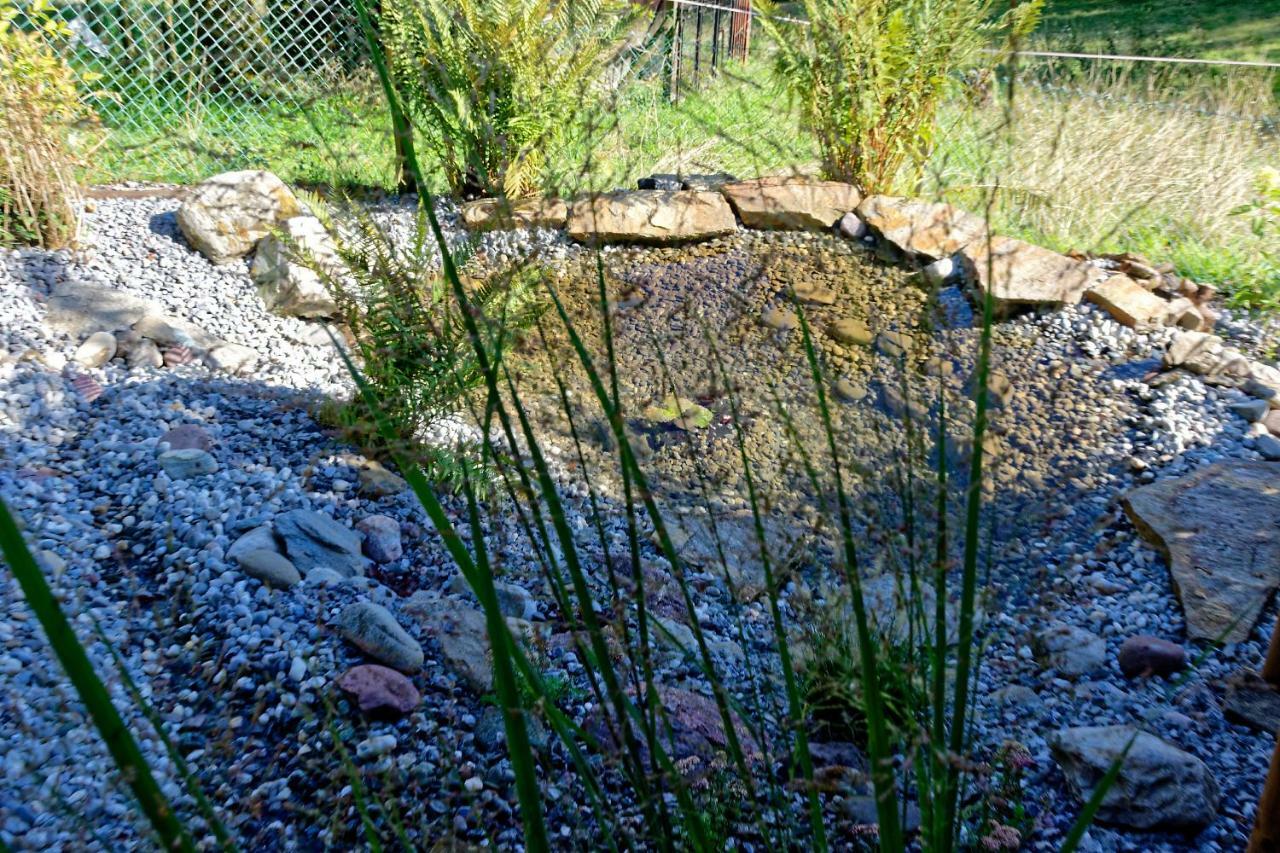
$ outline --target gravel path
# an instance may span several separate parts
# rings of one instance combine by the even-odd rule
[[[449,835],[511,849],[520,840],[510,770],[493,715],[439,639],[414,614],[407,593],[454,589],[454,571],[438,536],[409,494],[373,497],[363,488],[367,461],[326,434],[311,415],[325,395],[348,393],[346,374],[317,324],[265,313],[243,263],[216,268],[187,247],[174,225],[175,200],[103,199],[89,218],[85,253],[8,252],[0,262],[0,494],[21,518],[82,638],[92,640],[95,621],[118,651],[247,849],[350,848],[361,838],[348,779],[329,738],[331,721],[375,794],[401,803],[411,837],[424,848]],[[1272,605],[1247,641],[1209,651],[1186,680],[1125,679],[1115,661],[1120,642],[1136,632],[1184,641],[1185,626],[1164,560],[1138,537],[1117,503],[1125,489],[1224,459],[1257,458],[1248,425],[1228,408],[1242,396],[1191,377],[1153,380],[1169,332],[1133,333],[1089,306],[1002,323],[998,333],[999,366],[1014,391],[993,425],[1000,444],[994,517],[997,546],[986,569],[990,640],[980,683],[979,740],[990,746],[1015,737],[1031,752],[1029,805],[1042,824],[1029,847],[1054,850],[1076,809],[1045,738],[1066,725],[1137,724],[1205,761],[1223,791],[1218,817],[1198,838],[1093,828],[1087,850],[1234,850],[1243,847],[1272,745],[1267,736],[1225,721],[1219,708],[1224,676],[1261,661],[1276,611]],[[732,375],[745,377],[752,443],[782,517],[798,525],[810,500],[776,417],[771,388],[801,412],[808,399],[796,333],[761,325],[786,283],[778,254],[836,285],[838,302],[813,308],[816,328],[853,312],[875,332],[909,329],[917,305],[896,295],[902,280],[835,238],[742,235],[689,251],[608,252],[606,262],[621,288],[645,293],[625,322],[624,392],[638,410],[666,393],[651,352],[655,326],[679,386],[721,418],[726,404],[709,387],[703,323],[721,331]],[[16,849],[146,849],[146,832],[12,580],[0,576],[0,734],[5,782],[0,788],[0,838]],[[114,362],[86,372],[104,389],[95,401],[73,388],[66,365],[81,341],[49,329],[44,304],[63,281],[92,281],[143,298],[261,356],[250,377],[234,378],[194,364],[158,369]],[[375,514],[393,519],[405,553],[345,583],[312,579],[275,591],[243,573],[226,552],[239,537],[286,512],[314,509],[350,527]],[[364,721],[330,682],[365,657],[335,634],[343,609],[357,599],[382,604],[422,642],[426,663],[412,681],[426,700],[400,721]],[[893,359],[823,344],[863,396],[839,405],[840,428],[864,465],[873,469],[901,445],[901,416],[892,402]],[[740,484],[725,476],[735,449],[723,425],[690,438],[640,426],[667,501],[693,503],[701,472],[721,487],[716,509],[741,510]],[[581,719],[590,713],[581,672],[514,520],[495,512],[490,542],[509,579],[531,594],[547,672],[572,686],[566,706]],[[1088,677],[1070,678],[1037,662],[1032,640],[1056,620],[1090,632],[1105,642],[1105,663]],[[180,425],[197,425],[211,440],[217,475],[173,481],[156,462],[162,436]],[[552,832],[569,838],[586,827],[588,811],[559,749],[548,745],[545,784]],[[565,429],[550,405],[538,406],[575,527],[588,529],[590,514]],[[940,332],[937,352],[952,365],[937,371],[962,424],[975,335],[962,325]],[[732,603],[708,572],[698,615],[731,673],[740,672]],[[562,238],[543,233],[489,236],[479,252],[497,263],[532,250],[569,261],[565,293],[584,283]],[[126,711],[169,796],[184,804],[162,745],[136,711]],[[1226,314],[1218,331],[1255,354],[1276,342],[1275,331]],[[787,588],[787,612],[798,619],[822,604],[820,591],[801,575]],[[95,640],[90,653],[122,709],[132,709],[105,648]],[[694,687],[695,670],[672,653],[663,657],[662,678]],[[763,619],[746,636],[749,652],[767,648]],[[613,518],[605,530],[622,551],[623,519]],[[549,393],[544,376],[530,369],[529,391]],[[453,239],[461,240],[452,209],[440,211]],[[886,505],[882,495],[867,494],[868,513]],[[707,287],[737,278],[753,282],[740,288]],[[923,363],[935,355],[924,345],[909,357]],[[684,605],[669,601],[669,618],[681,619]]]

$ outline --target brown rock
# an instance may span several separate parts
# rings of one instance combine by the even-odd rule
[[[1125,275],[1118,275],[1107,279],[1091,288],[1085,295],[1089,301],[1101,306],[1115,319],[1123,325],[1133,328],[1162,324],[1169,312],[1169,303],[1144,288]]]
[[[857,207],[858,216],[878,238],[888,242],[907,255],[932,261],[947,257],[975,243],[984,242],[988,234],[986,222],[978,217],[946,204],[880,195],[866,198]]]
[[[751,228],[778,230],[821,230],[829,228],[860,203],[861,197],[856,188],[850,184],[799,177],[767,177],[758,179],[725,184],[721,190],[745,226]]]
[[[868,346],[873,342],[874,336],[864,321],[852,317],[835,320],[827,329],[829,336],[841,344],[851,345]]]
[[[375,664],[364,664],[351,667],[336,680],[337,686],[355,698],[361,711],[369,715],[382,714],[402,715],[411,712],[421,701],[421,696],[409,678],[393,669]]]
[[[558,229],[565,227],[569,213],[568,206],[564,200],[556,198],[537,198],[510,200],[487,198],[465,203],[461,207],[461,218],[466,228],[473,231],[536,227]]]
[[[1122,672],[1128,678],[1134,678],[1154,675],[1167,676],[1183,669],[1186,663],[1186,654],[1182,646],[1167,640],[1148,635],[1137,635],[1128,638],[1122,643],[1118,655],[1118,662]]]
[[[170,450],[179,450],[194,449],[206,451],[211,451],[214,445],[213,439],[206,430],[195,424],[183,424],[169,430],[161,436],[160,442],[169,444]]]
[[[996,235],[988,242],[973,243],[960,254],[967,278],[975,283],[981,296],[991,292],[997,314],[1005,315],[1018,308],[1040,306],[1059,306],[1077,304],[1088,289],[1100,276],[1102,272],[1089,264],[1020,240]]]
[[[1280,584],[1280,463],[1248,461],[1215,463],[1182,477],[1164,479],[1129,492],[1124,499],[1125,509],[1141,534],[1169,556],[1174,589],[1184,607],[1190,639],[1236,641],[1246,639],[1264,604]]]
[[[735,232],[737,225],[732,211],[722,195],[715,192],[642,190],[598,195],[574,203],[567,225],[570,238],[583,242],[594,240],[607,243],[627,242],[665,244],[707,239]]]
[[[443,597],[427,591],[420,591],[409,598],[401,607],[404,612],[417,618],[422,628],[438,643],[445,661],[477,693],[490,692],[493,684],[492,662],[485,615],[481,610],[469,606],[455,599]],[[507,617],[507,625],[517,639],[526,635],[532,630],[525,620]]]
[[[1223,703],[1223,712],[1228,720],[1248,726],[1258,731],[1269,734],[1280,731],[1280,689],[1264,680],[1252,671],[1243,670],[1234,674],[1226,680],[1226,692]]]

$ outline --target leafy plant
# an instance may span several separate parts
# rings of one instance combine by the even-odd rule
[[[72,71],[53,48],[71,35],[65,23],[55,15],[50,0],[38,0],[21,12],[17,3],[0,5],[0,244],[19,243],[57,249],[73,241],[78,231],[78,194],[73,173],[75,163],[67,141],[71,124],[89,115]]]
[[[352,439],[376,455],[386,456],[393,450],[377,429],[377,416],[386,417],[398,448],[424,465],[434,480],[460,492],[465,482],[481,489],[489,478],[476,450],[478,438],[429,435],[462,407],[465,395],[484,384],[479,362],[466,334],[461,311],[468,311],[483,330],[485,344],[493,358],[497,338],[529,328],[542,310],[531,277],[520,271],[495,272],[482,278],[468,278],[468,303],[460,306],[438,270],[425,220],[419,216],[412,239],[403,247],[366,216],[351,216],[333,229],[341,273],[317,263],[312,266],[330,287],[363,365],[365,379],[375,391],[381,412],[370,412],[361,396],[330,410],[330,419]]]
[[[867,0],[853,4],[839,0],[801,0],[806,25],[781,17],[773,0],[763,0],[761,24],[778,47],[774,74],[799,108],[802,125],[816,137],[826,178],[851,182],[866,194],[889,193],[898,185],[912,186],[934,147],[936,116],[945,95],[963,83],[962,72],[975,66],[994,67],[999,57],[983,53],[1002,36],[1020,37],[1032,31],[1037,21],[1043,0],[1019,3],[993,21],[994,0]]]
[[[575,114],[592,98],[595,85],[630,17],[627,4],[616,0],[398,0],[384,4],[380,22],[392,80],[415,127],[425,135],[452,192],[457,197],[494,196],[520,197],[536,190],[549,154],[560,143]]]
[[[1233,301],[1256,307],[1275,307],[1280,304],[1280,239],[1280,170],[1267,167],[1258,171],[1254,183],[1254,197],[1248,202],[1232,210],[1230,215],[1248,218],[1250,230],[1259,241],[1258,254],[1245,281],[1240,282],[1233,296]]]

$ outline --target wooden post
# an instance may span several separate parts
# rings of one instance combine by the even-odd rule
[[[1258,805],[1255,821],[1248,848],[1248,853],[1280,853],[1280,732],[1277,732],[1277,740],[1264,786]],[[1271,651],[1275,650],[1274,637]]]
[[[735,0],[735,10],[731,16],[731,50],[733,56],[745,62],[748,57],[749,44],[751,28],[751,0]]]
[[[1268,653],[1261,674],[1263,679],[1280,689],[1280,616],[1278,616],[1272,635]]]

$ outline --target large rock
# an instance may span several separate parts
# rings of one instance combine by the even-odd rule
[[[301,206],[293,194],[277,176],[265,171],[246,170],[220,174],[207,179],[192,190],[178,211],[177,222],[188,243],[215,264],[223,264],[245,256],[278,225],[302,213]]]
[[[878,239],[888,242],[908,257],[923,260],[934,261],[948,257],[976,243],[985,242],[988,232],[986,223],[983,219],[946,204],[879,195],[866,198],[856,207],[857,216]]]
[[[1125,275],[1118,275],[1107,279],[1091,288],[1086,294],[1087,300],[1102,307],[1118,322],[1132,328],[1164,324],[1169,317],[1170,304]]]
[[[492,660],[484,613],[457,600],[426,591],[418,591],[403,604],[404,611],[418,619],[421,627],[438,642],[444,659],[454,671],[477,693],[488,693],[493,687]],[[507,618],[507,625],[515,637],[519,638],[529,633],[529,624],[519,619]]]
[[[740,595],[748,595],[763,589],[764,579],[759,542],[751,512],[745,510],[719,515],[713,523],[703,514],[691,514],[667,521],[667,531],[679,560],[701,567],[719,578],[728,570],[730,580],[738,587],[749,586],[757,589],[739,590]],[[767,516],[762,518],[769,558],[776,564],[800,545],[805,537],[797,532],[795,527],[778,518]]]
[[[571,238],[584,242],[594,240],[607,243],[628,242],[663,244],[705,239],[732,233],[737,227],[732,211],[722,195],[715,192],[653,190],[603,194],[575,202],[568,220],[568,233]]]
[[[784,230],[826,230],[859,205],[861,197],[857,189],[851,184],[798,177],[768,177],[759,179],[727,183],[720,189],[745,226],[750,228]]]
[[[131,330],[143,338],[148,339],[163,347],[184,346],[197,351],[207,351],[223,344],[221,340],[201,327],[183,319],[156,313],[149,313],[134,324]]]
[[[1086,630],[1057,621],[1035,636],[1033,645],[1035,651],[1043,664],[1069,677],[1077,677],[1089,674],[1104,667],[1106,660],[1106,643],[1102,638]]]
[[[569,211],[566,202],[558,198],[536,198],[512,200],[488,198],[463,203],[460,213],[464,226],[473,231],[488,231],[497,229],[538,228],[560,229],[565,227]]]
[[[114,332],[128,329],[144,317],[158,310],[152,303],[123,291],[101,285],[72,281],[55,284],[47,303],[46,321],[50,327],[76,338],[82,338],[97,332]]]
[[[106,331],[100,331],[92,334],[78,347],[72,359],[84,367],[95,368],[101,367],[116,356],[118,349],[118,344],[114,335]]]
[[[1280,463],[1251,461],[1234,461],[1212,464],[1181,477],[1164,479],[1129,492],[1123,500],[1127,512],[1141,534],[1168,555],[1174,588],[1181,601],[1186,616],[1188,636],[1193,639],[1238,642],[1246,639],[1263,606],[1280,583]]]
[[[346,607],[338,617],[337,626],[341,635],[349,642],[371,657],[380,662],[403,672],[413,672],[420,669],[424,661],[424,654],[420,645],[404,629],[386,608],[368,601],[356,601]]]
[[[361,664],[350,668],[337,679],[336,685],[345,692],[352,695],[361,711],[372,716],[388,715],[395,716],[409,713],[421,702],[421,696],[411,681],[404,675],[393,669],[375,664]]]
[[[283,315],[307,318],[327,318],[337,314],[338,307],[324,278],[337,279],[343,273],[343,266],[332,238],[318,218],[306,215],[289,218],[279,230],[264,237],[258,245],[250,271],[267,310]]]
[[[282,544],[284,552],[304,576],[316,568],[328,568],[347,578],[364,573],[367,561],[362,554],[362,538],[360,534],[342,525],[325,514],[299,508],[276,517],[273,523],[275,534]]]
[[[973,243],[958,254],[967,279],[974,283],[980,299],[990,292],[997,314],[1002,316],[1024,307],[1073,305],[1079,303],[1083,295],[1102,275],[1101,271],[1089,264],[1023,241],[995,235],[991,240]]]
[[[1206,765],[1198,758],[1156,737],[1129,726],[1071,727],[1049,737],[1051,751],[1081,801],[1089,798],[1098,784],[1133,738],[1133,743],[1120,766],[1119,776],[1105,793],[1097,816],[1100,821],[1136,829],[1198,832],[1215,819],[1219,800],[1219,786]]]

